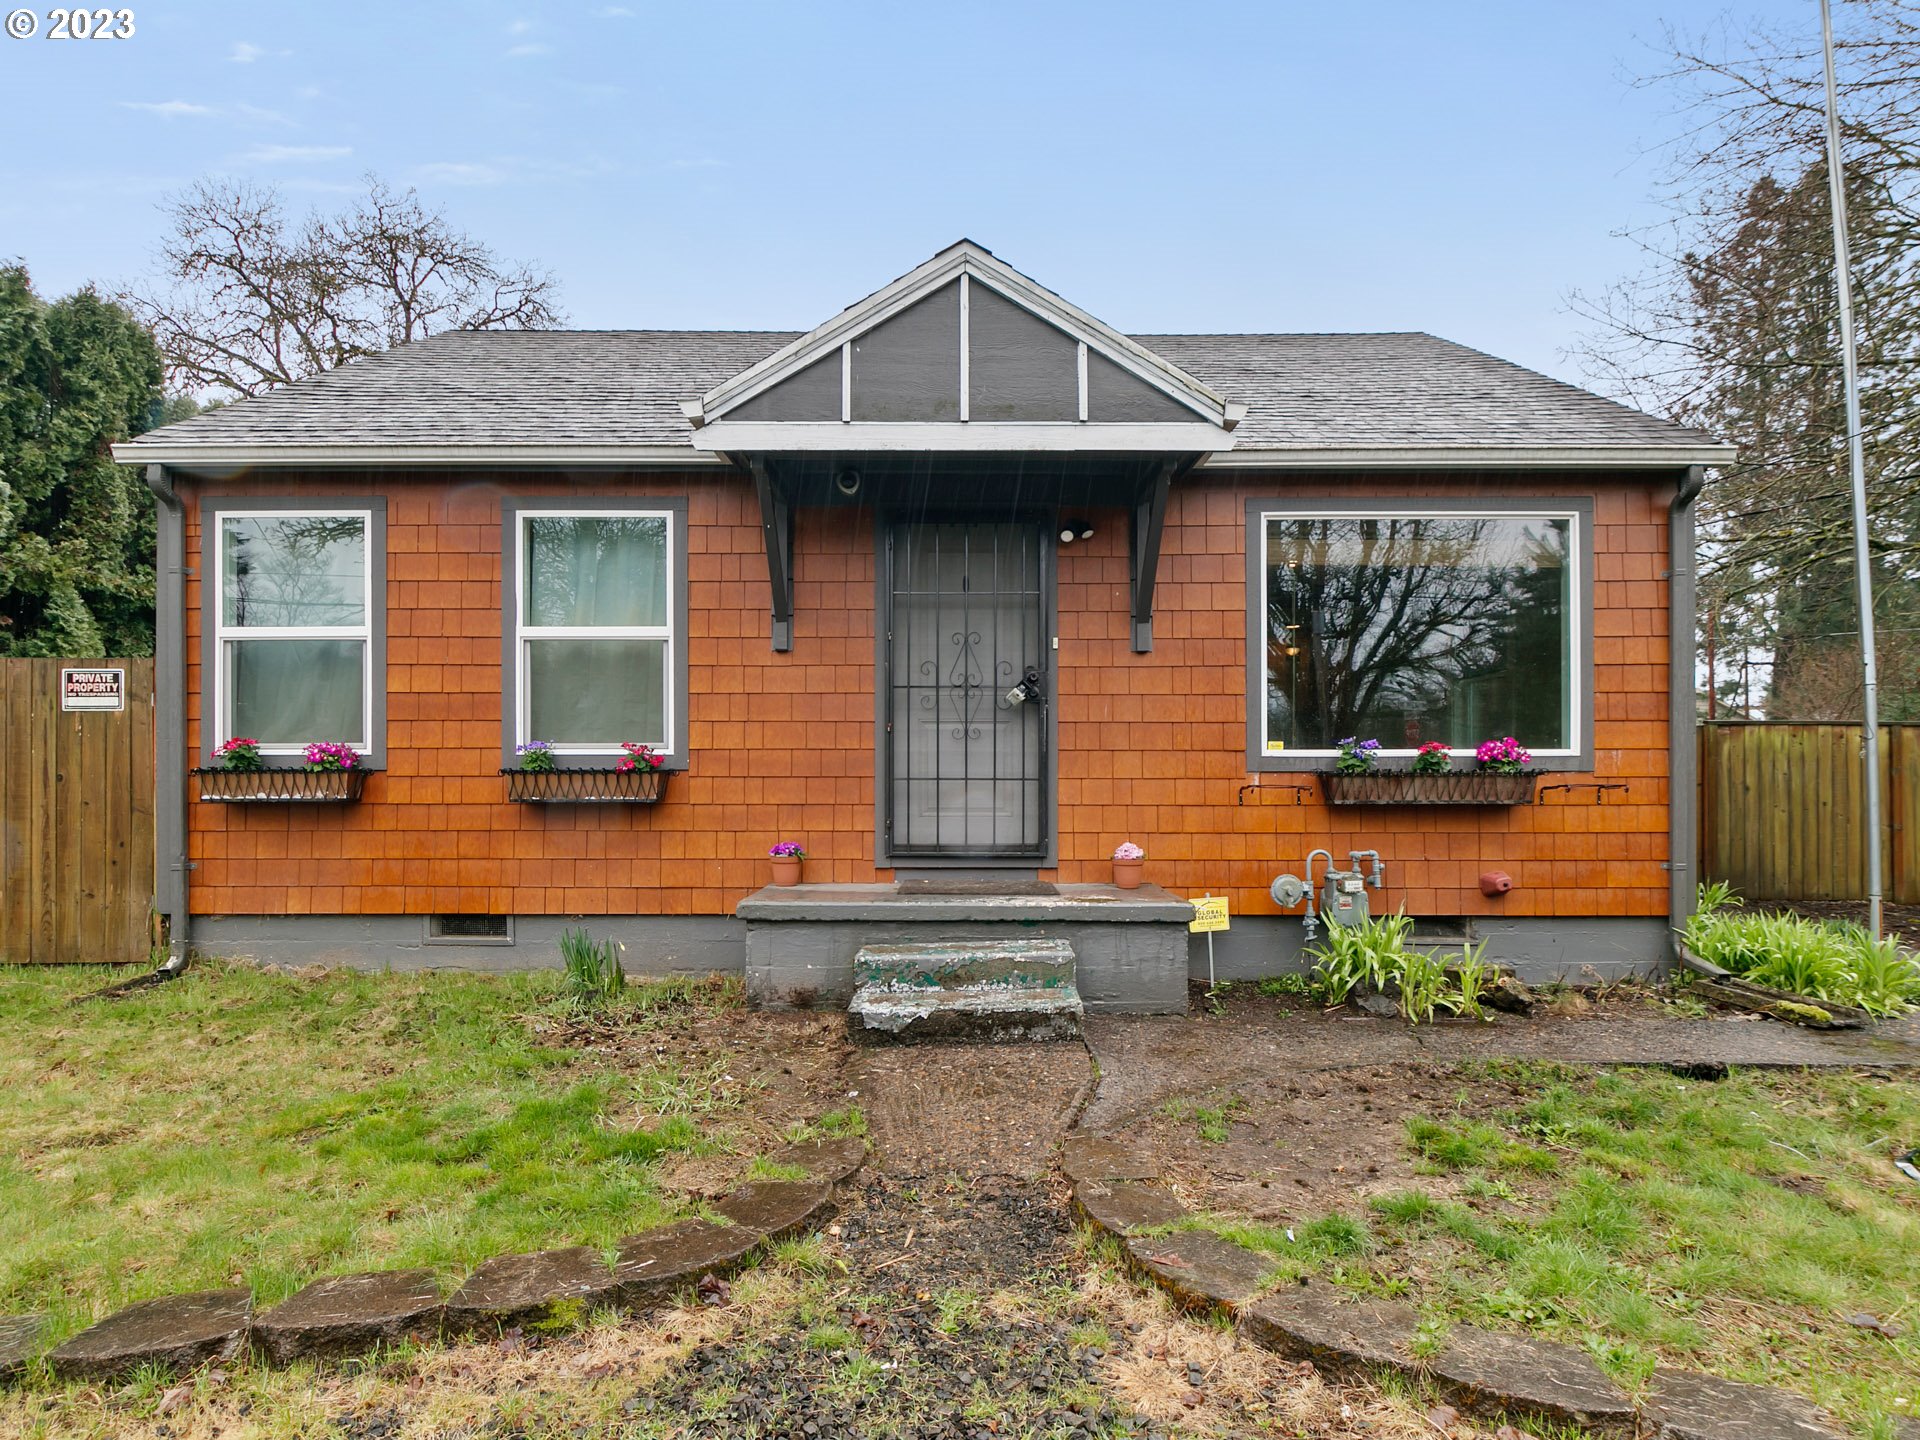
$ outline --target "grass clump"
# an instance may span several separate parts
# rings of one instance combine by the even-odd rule
[[[1825,1002],[1852,1006],[1878,1016],[1897,1015],[1920,1006],[1920,965],[1891,938],[1872,938],[1861,926],[1735,909],[1739,896],[1724,884],[1700,887],[1696,911],[1681,933],[1686,946],[1696,955],[1755,984]]]
[[[621,998],[626,986],[626,978],[619,956],[622,946],[614,940],[595,941],[585,929],[569,928],[561,934],[559,945],[563,960],[569,999],[575,1008],[587,1012],[601,1011]]]

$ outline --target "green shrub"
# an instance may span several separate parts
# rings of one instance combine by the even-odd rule
[[[590,1011],[601,1009],[622,995],[626,983],[619,957],[620,945],[614,940],[595,941],[584,929],[568,929],[561,935],[560,946],[565,967],[568,997],[577,1008]]]
[[[1723,883],[1700,889],[1697,910],[1682,931],[1682,940],[1695,955],[1751,982],[1818,1001],[1857,1007],[1876,1015],[1895,1015],[1920,1005],[1920,965],[1892,939],[1874,939],[1857,925],[1819,922],[1799,917],[1729,909],[1739,897]]]
[[[1414,949],[1405,944],[1413,921],[1403,913],[1375,917],[1351,926],[1330,925],[1313,950],[1312,991],[1324,1003],[1337,1006],[1361,991],[1396,995],[1404,1018],[1414,1025],[1431,1021],[1439,1010],[1485,1020],[1487,1016],[1480,999],[1495,969],[1484,960],[1484,944],[1463,949],[1456,960],[1451,952]]]

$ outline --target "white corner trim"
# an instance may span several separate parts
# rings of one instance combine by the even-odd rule
[[[1156,423],[1115,423],[941,422],[929,423],[728,421],[718,418],[696,433],[692,443],[701,450],[743,452],[861,451],[876,452],[1052,452],[1081,451],[1184,453],[1217,452],[1230,448],[1234,439],[1218,426],[1204,421]]]

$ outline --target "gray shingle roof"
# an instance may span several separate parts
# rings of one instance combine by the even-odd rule
[[[692,432],[679,407],[798,337],[794,331],[491,331],[444,333],[148,433],[120,449],[125,459],[147,446],[689,446]],[[1251,407],[1235,436],[1237,451],[1277,448],[1699,446],[1711,438],[1465,347],[1423,333],[1144,335],[1133,338],[1226,397]]]

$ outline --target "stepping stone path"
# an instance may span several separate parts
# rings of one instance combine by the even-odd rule
[[[621,1240],[611,1265],[602,1251],[583,1246],[496,1257],[479,1266],[444,1304],[430,1270],[376,1272],[323,1278],[256,1318],[249,1291],[237,1289],[164,1297],[123,1309],[60,1344],[47,1358],[54,1373],[63,1379],[111,1380],[150,1364],[181,1372],[212,1361],[233,1361],[255,1341],[265,1361],[279,1366],[305,1357],[338,1357],[387,1343],[552,1318],[571,1302],[587,1307],[647,1308],[707,1276],[733,1273],[762,1245],[812,1228],[834,1212],[834,1185],[851,1177],[865,1160],[865,1141],[846,1137],[787,1146],[770,1157],[776,1163],[805,1170],[808,1180],[749,1182],[714,1203],[729,1224],[692,1219]],[[0,1317],[0,1381],[19,1377],[33,1362],[44,1326],[43,1317]]]
[[[55,1375],[63,1379],[88,1380],[110,1379],[146,1365],[158,1365],[181,1372],[210,1361],[233,1361],[246,1349],[251,1317],[251,1292],[241,1289],[227,1289],[156,1298],[120,1311],[65,1341],[51,1352],[48,1360]]]
[[[17,1317],[0,1317],[0,1383],[13,1379],[26,1370],[38,1352],[39,1342],[45,1327],[45,1318],[42,1314]]]
[[[335,1276],[318,1281],[254,1319],[253,1335],[269,1363],[283,1366],[301,1358],[329,1358],[360,1353],[376,1345],[437,1338],[443,1322],[443,1304],[432,1270],[420,1269]]]
[[[1747,1384],[1690,1372],[1656,1370],[1643,1411],[1651,1440],[1841,1440],[1829,1417],[1803,1398],[1772,1388]]]
[[[455,1333],[552,1319],[559,1308],[571,1301],[589,1309],[615,1304],[620,1283],[601,1250],[579,1246],[525,1254],[500,1256],[480,1264],[446,1304],[446,1328]]]
[[[1599,1433],[1664,1440],[1840,1440],[1830,1418],[1799,1395],[1686,1372],[1658,1371],[1640,1408],[1581,1351],[1541,1340],[1464,1326],[1453,1327],[1437,1355],[1419,1357],[1413,1348],[1420,1317],[1406,1305],[1349,1295],[1328,1285],[1303,1282],[1261,1293],[1273,1265],[1263,1255],[1200,1229],[1154,1233],[1186,1217],[1179,1200],[1121,1140],[1077,1133],[1063,1141],[1059,1164],[1072,1188],[1072,1207],[1089,1225],[1122,1241],[1132,1268],[1190,1310],[1226,1313],[1255,1344],[1338,1375],[1359,1379],[1389,1369],[1432,1386],[1463,1410],[1578,1425]]]

